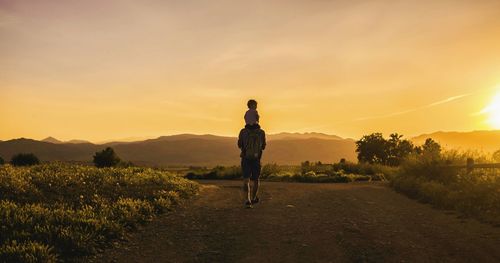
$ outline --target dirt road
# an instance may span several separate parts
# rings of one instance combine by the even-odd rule
[[[500,228],[478,222],[474,220],[460,218],[456,213],[437,210],[396,193],[384,184],[365,183],[357,184],[312,184],[263,182],[261,201],[254,209],[243,209],[240,181],[205,181],[201,194],[189,204],[151,223],[132,236],[130,241],[125,243],[119,248],[108,250],[97,258],[97,262],[309,262],[500,262]]]

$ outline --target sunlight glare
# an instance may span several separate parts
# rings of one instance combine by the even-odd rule
[[[489,125],[493,128],[498,129],[500,129],[500,92],[498,92],[493,98],[490,104],[481,111],[481,113],[489,115],[487,121]]]

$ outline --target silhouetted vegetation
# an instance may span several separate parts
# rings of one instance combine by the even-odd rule
[[[416,152],[423,155],[436,158],[439,158],[441,153],[441,148],[440,144],[439,144],[432,139],[431,138],[427,138],[425,142],[420,149],[420,147],[419,147]]]
[[[99,152],[96,152],[94,156],[93,157],[93,163],[94,163],[96,167],[100,168],[107,167],[112,167],[116,166],[120,163],[120,159],[111,147],[107,147],[107,148]]]
[[[7,165],[0,167],[0,218],[1,225],[0,246],[0,262],[68,262],[96,252],[113,244],[112,240],[123,238],[127,231],[134,229],[140,224],[150,221],[155,215],[170,210],[174,204],[195,194],[199,185],[167,172],[144,168],[110,168],[98,169],[93,167],[56,163],[27,167],[15,167]]]
[[[472,153],[459,153],[455,151],[443,152],[440,144],[429,137],[422,146],[415,146],[407,140],[401,140],[402,136],[396,134],[391,134],[389,139],[384,139],[381,133],[374,133],[363,137],[356,142],[359,164],[351,164],[344,162],[333,165],[338,169],[358,174],[372,174],[377,172],[371,170],[378,166],[372,165],[363,168],[363,164],[378,164],[392,166],[398,166],[391,174],[391,184],[396,190],[416,199],[433,204],[438,207],[449,209],[454,209],[468,215],[492,222],[499,223],[500,213],[500,178],[493,170],[483,169],[476,169],[469,171],[464,168],[460,169],[456,167],[464,167],[468,159],[473,158],[480,162],[487,159]],[[500,162],[500,150],[492,155],[491,159]]]
[[[240,166],[232,166],[226,167],[222,166],[218,166],[212,169],[202,168],[196,168],[188,172],[185,176],[188,179],[235,179],[242,178],[242,172]]]
[[[40,163],[40,162],[37,156],[32,153],[20,153],[15,155],[14,155],[11,160],[10,163],[15,166],[27,166],[36,165]]]
[[[453,168],[459,165],[464,165],[468,159],[472,156],[470,153],[459,153],[454,151],[450,151],[442,153],[439,145],[432,141],[428,140],[422,148],[423,152],[420,154],[413,154],[406,159],[391,182],[391,184],[396,190],[409,196],[434,205],[441,208],[456,210],[464,214],[478,218],[489,222],[500,223],[500,195],[498,195],[500,188],[500,177],[494,171],[487,169],[475,169],[469,173],[466,169]],[[482,160],[477,155],[475,160]]]
[[[338,164],[326,164],[319,162],[304,161],[300,166],[294,165],[289,165],[267,164],[262,166],[260,179],[270,181],[304,182],[319,183],[325,183],[330,182],[332,183],[360,181],[383,180],[389,175],[394,172],[392,168],[379,165],[349,163],[344,161]],[[212,169],[200,168],[191,170],[184,175],[189,179],[238,179],[242,178],[241,166],[230,166],[228,167],[218,166]]]
[[[379,164],[391,166],[398,166],[402,160],[412,153],[419,151],[419,148],[414,146],[413,143],[408,140],[402,138],[403,136],[396,133],[390,134],[389,139],[385,139],[381,133],[374,133],[372,134],[363,136],[359,141],[356,141],[356,151],[358,155],[358,160],[362,163]]]
[[[495,162],[499,162],[500,164],[500,150],[495,151],[492,155],[492,158]]]
[[[0,165],[3,165],[5,162],[3,158],[1,156],[0,158]]]

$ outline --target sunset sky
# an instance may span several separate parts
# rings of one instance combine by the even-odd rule
[[[318,0],[288,1],[185,0],[179,1],[144,0],[72,1],[0,1],[0,140],[24,137],[39,139],[49,136],[64,140],[85,139],[97,142],[110,139],[154,137],[179,133],[214,134],[235,136],[243,125],[247,99],[253,98],[258,101],[261,124],[267,133],[316,131],[354,138],[373,132],[397,132],[410,136],[442,130],[467,131],[500,128],[500,70],[500,1],[322,1]]]

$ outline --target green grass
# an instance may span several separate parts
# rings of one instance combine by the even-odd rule
[[[1,227],[0,244],[0,262],[42,262],[73,261],[96,252],[110,245],[112,240],[123,238],[127,232],[134,229],[140,224],[150,221],[154,216],[169,210],[177,203],[195,194],[198,189],[198,184],[167,172],[144,168],[102,168],[56,163],[25,167],[13,167],[9,165],[0,166],[0,223]]]

